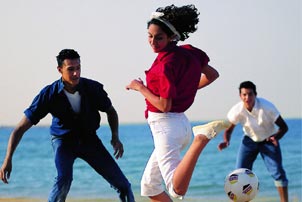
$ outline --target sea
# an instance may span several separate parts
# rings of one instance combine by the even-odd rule
[[[13,169],[10,177],[9,184],[0,183],[0,198],[38,198],[47,200],[48,195],[56,175],[56,171],[53,160],[53,151],[50,143],[49,126],[34,126],[26,132],[14,154],[13,161]],[[219,142],[223,140],[222,133],[210,142],[204,150],[199,159],[194,171],[190,186],[184,201],[230,201],[224,191],[224,180],[227,174],[234,170],[236,155],[242,135],[242,128],[237,125],[232,136],[230,147],[222,151],[218,151],[217,146]],[[121,141],[124,145],[125,152],[123,157],[117,160],[117,162],[131,183],[135,195],[138,202],[147,200],[140,196],[140,180],[147,161],[153,149],[153,142],[149,127],[146,122],[138,124],[120,124],[119,128]],[[302,162],[301,151],[302,119],[285,119],[290,129],[280,141],[283,158],[283,164],[286,171],[289,182],[289,195],[290,201],[297,202],[302,201]],[[73,182],[69,193],[68,198],[79,199],[109,199],[113,201],[118,201],[117,194],[114,189],[85,162],[81,159],[77,159],[74,166]],[[264,165],[263,161],[259,155],[254,164],[253,170],[258,177],[260,186],[259,191],[254,201],[278,201],[278,194],[272,178],[268,173]],[[2,164],[5,155],[8,140],[13,128],[1,126],[0,129],[0,163]],[[109,151],[113,154],[113,149],[110,143],[111,136],[108,124],[102,124],[97,133]],[[192,126],[205,123],[206,122],[191,122]],[[184,149],[183,154],[187,151]]]

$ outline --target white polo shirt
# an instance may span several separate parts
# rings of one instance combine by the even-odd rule
[[[227,116],[229,121],[235,125],[239,123],[243,126],[243,130],[245,135],[249,136],[252,140],[256,142],[260,142],[264,140],[274,134],[277,130],[275,123],[276,119],[280,116],[280,114],[276,107],[272,103],[265,99],[256,97],[255,105],[250,113],[244,106],[243,102],[238,103],[230,109]]]

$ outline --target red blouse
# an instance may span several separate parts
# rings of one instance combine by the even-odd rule
[[[163,98],[172,98],[172,107],[170,112],[185,112],[192,104],[194,100],[196,93],[198,89],[198,85],[200,80],[202,68],[209,63],[209,58],[206,53],[201,50],[190,45],[184,45],[178,46],[174,43],[168,46],[164,51],[160,52],[149,70],[145,71],[146,75],[147,88],[154,94]],[[157,112],[161,112],[147,100],[146,101],[147,108],[146,111]],[[146,115],[147,118],[147,112]]]

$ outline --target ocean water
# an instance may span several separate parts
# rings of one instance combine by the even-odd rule
[[[40,198],[47,199],[48,194],[53,182],[56,172],[53,161],[53,156],[48,127],[43,127],[35,126],[26,132],[15,153],[13,160],[13,171],[8,185],[0,183],[0,198],[10,198],[21,197]],[[202,153],[196,166],[188,192],[186,196],[187,201],[207,199],[210,201],[229,201],[224,191],[224,179],[227,174],[234,169],[235,160],[238,147],[242,134],[240,126],[236,126],[232,138],[231,145],[220,153],[217,149],[217,145],[222,139],[222,133],[210,142]],[[147,123],[142,124],[120,125],[120,138],[124,144],[125,150],[123,158],[117,161],[132,185],[135,196],[140,199],[140,180],[144,167],[153,148],[152,137]],[[286,121],[289,126],[289,131],[280,142],[283,156],[283,162],[289,181],[289,191],[290,201],[302,201],[302,163],[301,151],[302,119],[287,119]],[[81,159],[77,159],[74,165],[74,179],[68,197],[73,198],[109,198],[118,201],[116,192],[110,186],[110,185]],[[279,199],[274,185],[273,180],[267,171],[260,156],[258,156],[253,169],[260,181],[260,190],[255,200],[263,198]],[[5,155],[8,138],[13,128],[9,127],[0,127],[0,161],[1,165]],[[110,131],[108,125],[102,125],[98,131],[98,134],[109,151],[113,154],[113,150],[110,144]],[[194,122],[192,125],[202,124]]]

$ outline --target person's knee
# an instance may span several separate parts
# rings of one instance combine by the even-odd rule
[[[187,191],[187,189],[184,189],[179,187],[175,187],[171,186],[169,189],[169,192],[170,196],[174,197],[172,198],[182,199],[183,199],[183,198]]]
[[[127,193],[130,189],[131,191],[131,184],[128,182],[126,182],[122,184],[118,187],[118,190],[121,192]]]
[[[71,174],[66,174],[68,175],[59,175],[56,177],[56,181],[58,181],[64,183],[68,183],[72,182],[73,178]]]
[[[184,196],[186,194],[187,190],[188,189],[177,188],[175,186],[173,190],[176,195],[180,196]]]
[[[56,183],[59,189],[60,190],[65,193],[67,193],[69,191],[71,184],[73,180],[72,176],[66,175],[68,176],[60,176],[56,177]]]

